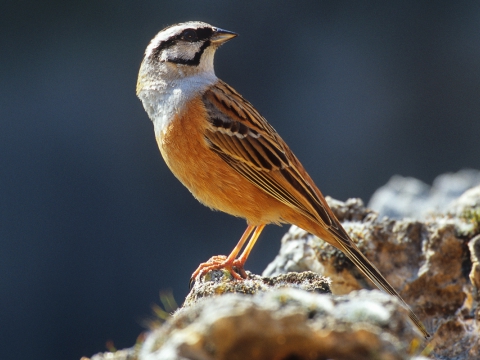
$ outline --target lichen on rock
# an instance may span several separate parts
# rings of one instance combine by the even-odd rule
[[[425,324],[433,336],[427,344],[410,322],[405,310],[396,299],[377,290],[340,251],[293,225],[282,240],[279,254],[261,276],[248,273],[248,279],[234,282],[228,272],[214,270],[195,283],[181,308],[160,326],[150,329],[144,341],[134,348],[112,353],[97,354],[91,359],[140,360],[179,360],[264,359],[285,360],[330,359],[426,359],[418,355],[425,348],[423,355],[433,359],[471,360],[480,358],[479,328],[480,312],[480,186],[472,188],[456,199],[450,195],[477,179],[477,172],[467,171],[469,178],[462,182],[458,174],[441,177],[434,191],[421,187],[434,197],[435,208],[424,208],[417,218],[389,218],[365,207],[360,199],[351,199],[344,203],[327,197],[330,206],[359,248],[378,268]],[[448,179],[455,181],[454,191],[448,191]],[[397,192],[386,192],[391,202]],[[439,189],[445,190],[446,197],[440,197]],[[410,198],[408,202],[416,206],[418,201]],[[416,213],[405,208],[408,214]]]

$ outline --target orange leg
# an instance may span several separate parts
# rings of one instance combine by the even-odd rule
[[[210,271],[223,268],[229,271],[235,279],[240,280],[247,277],[243,267],[244,264],[247,259],[249,254],[265,225],[256,226],[248,225],[247,228],[239,241],[228,257],[222,255],[214,256],[205,263],[201,263],[191,277],[191,283],[199,276],[203,275]],[[240,257],[236,259],[238,254],[251,235],[252,231],[255,231]],[[234,271],[233,267],[237,268]],[[240,272],[240,275],[236,272]]]
[[[256,242],[266,225],[264,224],[265,225],[260,225],[256,227],[254,232],[248,243],[239,258],[234,260],[233,265],[241,273],[244,278],[246,278],[246,274],[244,270],[244,265],[248,257]]]

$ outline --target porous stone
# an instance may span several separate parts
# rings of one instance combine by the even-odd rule
[[[83,357],[79,360],[136,360],[137,358],[137,353],[135,348],[127,348],[129,349],[124,349],[113,352],[105,352],[96,354],[89,359],[90,358]]]
[[[318,293],[331,293],[330,288],[330,279],[313,272],[307,271],[300,273],[293,273],[281,274],[271,277],[264,277],[247,272],[247,278],[242,281],[234,281],[232,276],[227,271],[221,270],[216,270],[210,272],[195,282],[191,290],[187,296],[183,305],[184,307],[189,306],[197,302],[201,298],[217,296],[229,293],[236,293],[250,295],[282,288],[295,288]]]
[[[223,360],[247,359],[254,360],[277,359],[282,360],[293,359],[411,359],[413,348],[419,350],[418,344],[421,337],[408,323],[406,311],[395,298],[377,291],[365,291],[355,292],[347,296],[336,296],[308,292],[304,290],[292,288],[282,288],[249,296],[242,294],[227,294],[210,298],[203,298],[191,306],[183,307],[163,326],[149,334],[139,353],[139,359],[148,360],[178,360],[182,359]]]
[[[476,235],[480,233],[480,186],[467,191],[440,214],[432,214],[425,220],[421,221],[410,218],[396,220],[385,217],[380,218],[370,210],[363,207],[360,200],[344,202],[328,200],[333,210],[361,251],[370,259],[426,325],[433,336],[429,344],[433,357],[441,359],[479,359],[480,355],[478,320],[479,320],[478,291],[480,283],[480,240]],[[268,266],[263,275],[270,276],[300,268],[304,270],[322,269],[322,274],[332,279],[331,287],[333,294],[345,294],[356,288],[375,288],[340,251],[312,235],[296,227],[292,227],[282,240],[281,250],[276,259]],[[300,259],[297,264],[294,259]]]
[[[183,306],[164,323],[151,329],[143,342],[130,349],[94,355],[91,360],[128,360],[132,359],[155,360],[272,359],[276,360],[337,359],[427,359],[417,354],[426,346],[421,336],[410,322],[405,310],[395,298],[375,290],[351,291],[375,288],[340,251],[293,225],[282,240],[280,253],[265,271],[263,277],[248,273],[246,281],[232,281],[229,272],[214,271],[195,283]],[[417,218],[395,219],[384,217],[365,207],[360,199],[351,199],[344,203],[327,197],[330,206],[359,248],[379,269],[425,324],[432,336],[422,354],[431,359],[454,360],[471,360],[480,358],[479,328],[480,314],[480,186],[465,192],[457,199],[442,207],[441,211],[425,213]],[[440,178],[438,188],[444,188],[445,182]],[[418,202],[412,200],[410,205],[415,207]],[[305,273],[289,273],[309,270]]]
[[[448,173],[440,175],[434,180],[432,186],[414,178],[395,175],[389,180],[387,184],[376,190],[368,203],[368,207],[378,212],[380,217],[385,216],[396,219],[401,219],[407,217],[415,218],[419,220],[424,219],[430,214],[434,214],[445,213],[453,201],[463,194],[467,190],[480,185],[480,171],[472,169],[464,169],[454,173]]]

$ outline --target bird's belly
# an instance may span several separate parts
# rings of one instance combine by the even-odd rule
[[[284,205],[251,183],[233,169],[213,151],[209,147],[204,138],[205,121],[203,104],[199,103],[198,107],[185,112],[190,116],[177,116],[157,138],[157,142],[165,162],[173,173],[190,191],[197,199],[208,207],[228,213],[232,215],[245,218],[248,222],[255,225],[281,222],[281,209]]]

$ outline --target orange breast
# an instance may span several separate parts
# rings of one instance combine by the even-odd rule
[[[208,146],[204,138],[204,130],[208,125],[206,118],[206,111],[201,99],[190,101],[188,108],[181,114],[177,116],[157,139],[158,146],[166,163],[175,176],[183,183],[200,202],[212,208],[237,216],[245,218],[251,224],[256,225],[281,222],[282,208],[285,212],[286,206],[261,190],[235,171],[214,152]]]

